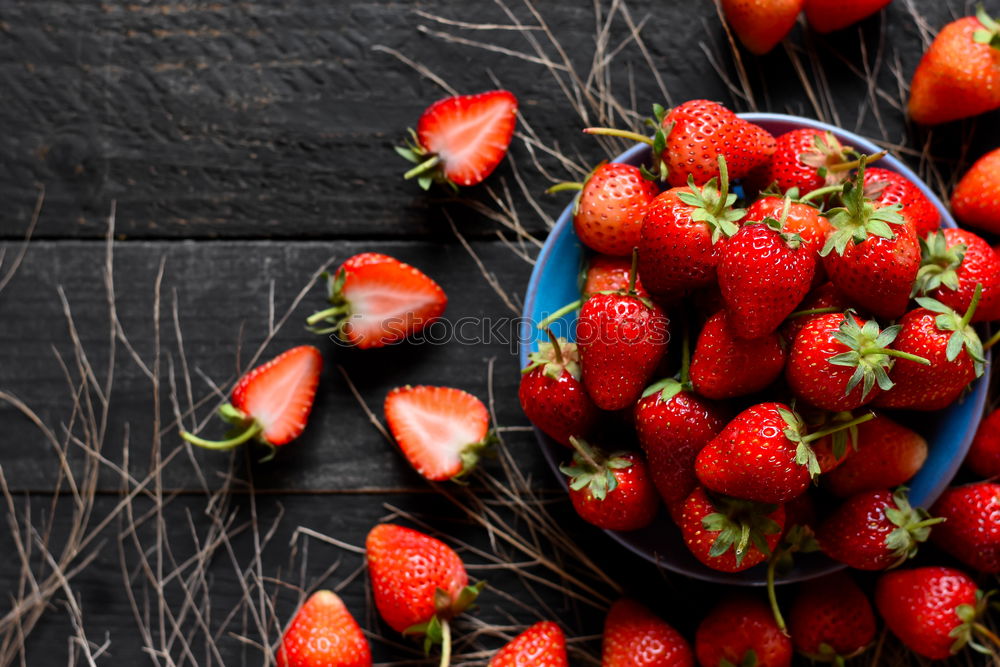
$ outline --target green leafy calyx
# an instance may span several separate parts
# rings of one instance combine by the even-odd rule
[[[682,192],[677,195],[682,202],[694,208],[691,214],[692,220],[704,222],[710,230],[712,243],[717,243],[720,239],[732,237],[739,229],[737,222],[743,218],[747,212],[743,209],[734,209],[733,205],[737,199],[737,195],[729,192],[728,171],[724,157],[720,155],[718,159],[720,174],[719,178],[713,178],[700,188],[696,186],[692,174],[688,178],[688,185],[690,192]]]
[[[825,213],[834,229],[828,238],[819,255],[825,256],[834,251],[842,255],[845,251],[849,243],[860,244],[872,236],[892,240],[896,237],[891,225],[905,225],[905,220],[899,213],[901,206],[897,204],[889,207],[876,207],[864,194],[864,176],[866,156],[860,156],[858,172],[854,180],[845,183],[841,195],[842,207],[831,209]]]
[[[921,252],[922,258],[920,268],[910,296],[926,295],[942,287],[954,291],[959,290],[959,282],[958,271],[963,261],[967,248],[965,244],[958,243],[949,247],[944,233],[939,231],[928,235],[925,239],[920,239]]]
[[[732,549],[734,553],[737,565],[741,564],[752,545],[764,554],[770,556],[770,548],[767,543],[766,536],[779,533],[781,529],[780,525],[768,516],[776,510],[776,505],[765,504],[725,497],[717,497],[712,500],[717,511],[702,517],[702,525],[705,530],[718,533],[709,552],[710,557],[721,557]]]

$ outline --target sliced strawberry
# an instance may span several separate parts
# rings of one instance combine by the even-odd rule
[[[406,386],[394,389],[387,396],[384,407],[389,429],[406,457],[419,474],[432,481],[440,481],[457,478],[470,472],[474,468],[483,449],[489,446],[491,439],[489,432],[489,416],[486,408],[478,398],[464,391],[448,387],[422,386]]]
[[[349,257],[333,275],[328,274],[330,308],[313,314],[307,321],[313,332],[323,334],[336,334],[343,342],[365,349],[397,343],[418,332],[439,318],[447,305],[447,295],[437,283],[419,270],[392,257],[378,253],[364,253]]]
[[[231,402],[220,410],[220,416],[235,424],[238,435],[223,441],[207,441],[184,431],[182,435],[188,442],[209,449],[228,450],[255,438],[264,444],[273,447],[284,445],[298,437],[305,428],[313,403],[322,367],[322,355],[316,347],[300,346],[291,349],[268,362],[250,371],[239,380],[232,393]]]
[[[398,151],[401,155],[420,164],[405,175],[406,178],[418,177],[418,181],[426,190],[434,180],[449,182],[454,185],[469,186],[482,182],[497,166],[505,156],[516,125],[517,98],[507,90],[496,90],[473,95],[454,96],[437,101],[425,110],[419,120],[415,137],[416,143]]]

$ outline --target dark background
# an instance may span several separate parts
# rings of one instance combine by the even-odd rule
[[[263,353],[266,358],[305,341],[320,345],[328,362],[307,434],[266,466],[254,463],[257,454],[178,453],[173,395],[189,429],[191,396],[200,422],[210,418],[213,384],[225,391],[322,265],[362,251],[384,252],[424,269],[449,292],[449,316],[509,317],[517,312],[539,244],[565,200],[540,195],[552,181],[572,177],[616,148],[578,134],[585,121],[635,122],[654,103],[706,97],[740,110],[787,112],[822,118],[885,142],[945,193],[972,160],[1000,144],[997,113],[926,132],[905,123],[905,86],[926,43],[945,22],[970,12],[971,2],[900,0],[858,27],[823,37],[796,26],[788,46],[759,59],[741,51],[745,87],[711,1],[548,2],[231,1],[81,2],[0,0],[0,246],[6,249],[0,280],[14,264],[43,190],[41,211],[21,267],[0,293],[0,468],[17,523],[0,532],[0,616],[25,592],[16,543],[44,536],[55,554],[76,530],[112,516],[91,544],[95,559],[70,582],[74,605],[60,591],[25,641],[25,664],[61,664],[78,651],[68,637],[82,634],[121,664],[259,664],[262,654],[251,642],[272,642],[299,598],[294,586],[347,584],[341,594],[366,628],[380,630],[366,606],[365,576],[352,579],[361,557],[315,540],[307,555],[292,535],[299,525],[357,546],[390,505],[428,518],[435,528],[490,550],[490,536],[424,483],[371,425],[336,366],[340,364],[377,415],[387,389],[405,382],[459,386],[486,399],[492,358],[496,423],[508,428],[505,447],[548,506],[605,571],[691,636],[699,614],[721,591],[662,572],[632,556],[571,515],[539,453],[516,401],[517,359],[509,343],[404,346],[362,353],[309,337],[300,322],[324,303],[320,285],[308,290]],[[472,188],[458,202],[400,179],[405,164],[390,149],[443,89],[389,52],[420,63],[460,93],[506,86],[521,100],[522,133],[487,187]],[[485,647],[539,617],[557,617],[574,637],[579,662],[595,652],[603,612],[507,572],[475,572],[498,586],[476,617],[501,629],[481,632]],[[573,106],[533,46],[585,80],[593,62],[596,34],[610,13],[606,52],[615,53],[602,81],[632,114]],[[79,522],[65,472],[82,480],[97,459],[81,443],[102,443],[90,517]],[[120,338],[109,354],[110,319],[103,275],[113,201],[114,289]],[[472,29],[466,23],[538,26],[540,15],[563,48],[565,61],[542,30]],[[34,411],[67,453],[63,466],[54,446],[10,399],[15,396]],[[117,361],[106,420],[100,400],[75,403],[73,395],[101,396],[111,356]],[[375,642],[377,660],[414,659],[412,647]],[[184,564],[217,534],[226,536],[201,570]],[[119,505],[160,460],[172,456],[123,512]],[[37,548],[28,560],[40,577],[50,572]],[[190,606],[183,618],[161,613],[159,598],[174,610]],[[629,22],[641,27],[642,48],[629,39]],[[547,155],[544,146],[564,153],[575,167]],[[74,337],[88,357],[75,355]]]

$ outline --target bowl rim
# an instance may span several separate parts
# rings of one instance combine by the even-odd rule
[[[572,200],[562,211],[556,223],[550,231],[537,257],[526,289],[519,334],[519,361],[522,368],[527,365],[532,343],[535,339],[531,317],[545,267],[550,260],[557,241],[568,230],[572,233]],[[729,585],[762,586],[767,584],[760,565],[735,574],[717,571],[700,564],[700,568],[692,568],[660,558],[628,540],[619,531],[603,530],[616,542],[638,556],[660,567],[696,579]],[[814,119],[794,115],[760,112],[737,113],[740,118],[751,122],[780,123],[796,126],[788,130],[808,128],[831,132],[841,140],[857,149],[871,153],[881,150],[874,142],[855,133]],[[891,154],[887,154],[878,163],[902,175],[916,185],[942,215],[942,228],[957,228],[956,224],[949,210],[933,190],[907,165]],[[920,505],[925,506],[931,505],[951,482],[958,471],[975,434],[975,428],[968,428],[958,449],[962,455],[953,457],[939,481]],[[828,559],[829,563],[805,572],[800,572],[799,567],[775,581],[779,585],[799,582],[816,578],[845,569],[847,565]],[[532,426],[537,441],[550,468],[557,473],[559,464],[554,457],[552,440],[536,427]],[[651,149],[645,144],[636,144],[610,161],[615,162],[635,161]],[[976,425],[980,422],[985,408],[986,392],[977,386],[971,399],[977,402],[973,407]],[[988,384],[989,371],[976,381],[975,385]],[[563,489],[568,488],[564,475],[556,474],[557,478]],[[987,352],[987,369],[991,364],[992,354]]]

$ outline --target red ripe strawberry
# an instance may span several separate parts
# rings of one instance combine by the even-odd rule
[[[582,291],[582,295],[586,298],[598,292],[610,292],[627,290],[629,285],[631,265],[631,259],[624,257],[614,257],[606,255],[592,255],[588,261]],[[641,282],[637,277],[635,287],[637,295],[641,297],[648,297],[648,294],[642,286]]]
[[[984,373],[984,350],[977,333],[970,323],[979,299],[978,287],[973,302],[963,316],[931,298],[917,298],[918,303],[923,307],[908,312],[900,321],[900,332],[893,344],[897,351],[922,357],[929,361],[928,366],[906,359],[898,359],[889,374],[893,386],[873,402],[880,407],[920,410],[939,410],[953,403],[971,382]]]
[[[691,648],[682,635],[640,603],[627,598],[618,600],[611,607],[605,622],[602,644],[601,667],[693,667],[694,660]]]
[[[1000,484],[984,482],[948,488],[932,508],[934,515],[943,518],[945,522],[933,530],[933,539],[938,546],[977,571],[993,574],[1000,573]]]
[[[598,418],[598,411],[580,381],[581,373],[576,345],[561,338],[557,339],[549,332],[550,342],[540,342],[539,350],[529,356],[530,363],[522,371],[522,377],[519,389],[519,399],[523,412],[535,426],[560,443],[570,447],[569,438],[573,436],[586,436]]]
[[[727,319],[737,337],[748,339],[757,339],[774,332],[809,291],[815,271],[815,258],[797,234],[782,232],[782,222],[770,218],[761,222],[752,222],[745,225],[725,243],[718,269],[719,286],[726,304]]]
[[[425,651],[434,643],[442,643],[442,655],[450,654],[450,638],[449,621],[470,607],[484,586],[483,581],[470,587],[464,565],[455,551],[441,541],[417,531],[393,524],[378,524],[370,531],[366,540],[367,563],[375,605],[384,621],[396,632],[425,637]]]
[[[913,224],[917,236],[922,239],[940,228],[941,216],[937,208],[916,185],[900,174],[889,170],[876,167],[867,167],[864,176],[864,189],[865,197],[871,200],[877,207],[888,207],[900,204],[899,213]]]
[[[596,405],[603,410],[617,410],[632,406],[639,398],[666,352],[669,339],[669,321],[662,309],[647,299],[639,296],[634,289],[610,294],[593,294],[583,304],[576,325],[576,335],[584,385]]]
[[[923,567],[887,573],[881,576],[877,584],[875,596],[876,607],[889,629],[912,651],[931,660],[945,660],[958,652],[968,644],[977,650],[990,653],[976,641],[985,627],[978,623],[986,610],[986,598],[968,575],[956,569],[944,567]]]
[[[827,282],[817,287],[803,299],[781,328],[782,335],[789,345],[793,342],[798,332],[806,325],[823,314],[838,313],[843,313],[850,307],[850,303],[836,288],[832,283]]]
[[[549,621],[542,621],[531,626],[498,651],[490,661],[488,667],[569,667],[565,635],[556,623]]]
[[[763,55],[775,47],[792,29],[803,6],[805,0],[770,0],[763,2],[752,0],[722,0],[722,6],[726,19],[742,43],[752,54]]]
[[[928,296],[962,313],[970,306],[977,284],[982,286],[981,299],[973,317],[972,322],[1000,320],[1000,259],[986,241],[969,231],[958,229],[946,229],[921,239],[922,263],[914,288],[914,295]]]
[[[696,393],[711,399],[724,399],[753,393],[766,387],[779,377],[784,367],[786,354],[781,338],[776,332],[754,340],[744,340],[738,337],[726,314],[723,310],[709,318],[705,323],[699,335],[691,363],[691,380]]]
[[[489,431],[489,415],[487,409],[478,398],[458,388],[408,385],[391,390],[385,400],[384,409],[388,427],[404,455],[417,472],[432,482],[459,478],[469,473],[476,466],[481,452],[492,444],[492,437]]]
[[[782,505],[769,505],[733,498],[710,496],[702,487],[697,487],[688,497],[681,506],[677,521],[686,545],[691,552],[700,562],[713,569],[725,572],[739,572],[764,562],[771,554],[779,542],[785,526],[785,511]]]
[[[874,639],[876,631],[876,619],[870,602],[855,582],[845,573],[839,572],[828,576],[802,584],[790,610],[789,623],[790,636],[795,649],[814,661],[835,662],[839,656],[842,661],[863,653]]]
[[[1000,147],[978,159],[959,182],[952,195],[951,205],[954,215],[962,224],[995,234],[1000,234]]]
[[[890,3],[890,0],[806,0],[805,7],[806,17],[811,28],[820,33],[828,33],[848,27],[877,12]]]
[[[911,118],[920,124],[936,124],[977,115],[1000,107],[1000,26],[980,8],[975,17],[965,17],[944,26],[923,56],[914,74],[911,84],[908,111]]]
[[[817,538],[822,549],[827,555],[854,568],[864,570],[882,570],[900,565],[915,554],[919,543],[926,541],[931,532],[931,526],[942,519],[931,519],[925,510],[910,506],[905,488],[893,492],[886,490],[864,492],[851,497],[831,513],[818,529]]]
[[[722,665],[766,667],[790,667],[793,655],[792,641],[780,630],[768,605],[756,598],[743,595],[737,595],[724,600],[708,614],[698,627],[695,640],[696,653],[700,667],[718,667]]]
[[[630,452],[620,452],[608,455],[577,438],[572,438],[571,442],[576,450],[572,465],[561,466],[560,470],[570,478],[570,498],[575,510],[585,520],[594,525],[607,530],[628,531],[637,530],[650,524],[657,514],[659,504],[656,491],[644,462],[639,454]]]
[[[639,168],[622,163],[606,163],[597,167],[582,186],[582,190],[575,205],[573,219],[574,229],[581,243],[597,252],[615,256],[628,256],[638,244],[642,221],[650,202],[660,193],[656,184],[644,177]]]
[[[823,477],[824,486],[838,497],[845,498],[864,492],[898,486],[910,480],[923,465],[927,457],[928,447],[926,440],[918,433],[880,414],[872,420],[857,426],[855,450],[848,450],[846,460]]]
[[[808,488],[811,478],[821,473],[820,466],[810,443],[836,431],[849,429],[853,425],[872,418],[868,415],[807,435],[802,418],[784,404],[771,402],[752,406],[739,414],[711,441],[699,452],[695,465],[695,472],[702,485],[711,490],[731,496],[764,503],[784,503],[800,495]]]
[[[899,336],[899,327],[895,326],[880,330],[875,320],[863,322],[851,313],[839,314],[832,313],[815,316],[799,330],[791,346],[786,372],[786,380],[796,396],[814,406],[831,411],[850,411],[870,402],[892,386],[887,369],[891,368],[893,357],[901,357],[921,363],[926,359],[888,347]]]
[[[322,590],[313,594],[298,611],[285,632],[276,655],[277,667],[372,667],[370,646],[356,621],[339,597],[331,591]]]
[[[838,184],[847,178],[851,168],[857,163],[853,160],[854,152],[851,147],[842,145],[832,133],[806,128],[791,131],[777,137],[775,151],[763,172],[765,185],[775,184],[782,193],[796,187],[802,196],[817,189]]]
[[[228,450],[253,439],[270,448],[271,452],[264,460],[272,459],[275,447],[284,445],[298,437],[304,429],[311,411],[322,366],[322,358],[318,349],[311,346],[300,346],[291,349],[260,366],[253,369],[240,378],[233,390],[230,403],[223,406],[219,412],[220,416],[234,425],[235,436],[223,441],[208,441],[185,431],[181,432],[182,437],[190,443],[207,449]]]
[[[791,234],[798,234],[801,238],[802,246],[810,251],[817,259],[828,235],[833,229],[826,217],[820,215],[818,209],[810,205],[789,200],[785,211],[786,198],[773,196],[761,196],[747,210],[745,221],[761,221],[771,218],[782,221],[782,231]]]
[[[638,271],[646,288],[655,295],[667,299],[677,299],[692,290],[715,283],[717,266],[720,260],[723,241],[739,230],[737,223],[745,214],[744,210],[731,208],[737,197],[728,191],[729,185],[725,162],[719,161],[722,169],[721,190],[714,179],[703,187],[673,188],[659,195],[650,205],[643,222],[640,238]]]
[[[991,478],[1000,476],[1000,408],[993,411],[981,421],[978,430],[972,443],[965,461],[966,466],[976,474],[985,478]]]
[[[908,305],[913,284],[920,266],[920,249],[913,225],[899,214],[898,206],[878,207],[864,196],[865,157],[861,157],[856,181],[845,183],[841,197],[844,206],[827,212],[834,229],[821,252],[825,271],[836,287],[861,309],[883,318],[896,318],[904,313]]]
[[[435,181],[453,186],[470,186],[480,183],[491,174],[505,156],[515,129],[518,103],[514,95],[506,90],[496,90],[473,95],[460,95],[439,100],[425,110],[419,119],[416,133],[412,131],[406,147],[397,147],[397,153],[418,165],[405,174],[404,178],[418,178],[418,183],[426,190]]]
[[[407,337],[417,333],[439,318],[447,305],[447,296],[437,283],[417,269],[394,258],[380,253],[362,253],[346,260],[334,274],[323,274],[328,281],[330,308],[313,314],[306,320],[312,332],[323,334],[335,334],[342,342],[364,349],[380,347],[400,342]]]
[[[638,439],[646,456],[651,477],[661,497],[673,514],[677,507],[694,489],[697,483],[694,471],[695,458],[702,447],[715,437],[725,425],[722,409],[692,392],[683,380],[667,380],[650,387],[635,408],[635,425]]]

